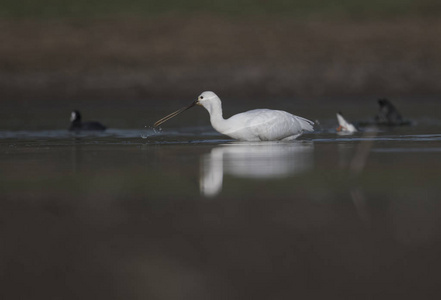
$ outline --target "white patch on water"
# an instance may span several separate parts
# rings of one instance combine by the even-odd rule
[[[162,130],[162,128],[161,127],[157,128],[150,126],[145,125],[145,126],[141,134],[141,138],[146,139],[150,137],[155,136],[161,134]]]

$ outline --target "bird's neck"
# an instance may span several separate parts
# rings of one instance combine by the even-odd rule
[[[219,102],[215,102],[208,108],[206,109],[209,111],[210,117],[210,121],[212,125],[217,131],[222,132],[224,131],[226,125],[225,122],[226,121],[223,117],[222,108],[220,101]]]
[[[222,111],[220,108],[219,110],[215,110],[211,111],[210,115],[210,119],[213,123],[213,121],[218,122],[220,122],[224,120],[223,116]]]

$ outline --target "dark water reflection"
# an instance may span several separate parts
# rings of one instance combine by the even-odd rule
[[[331,129],[303,136],[293,143],[237,143],[219,135],[206,126],[156,132],[148,128],[137,130],[110,130],[104,133],[88,135],[74,135],[66,131],[0,132],[0,237],[2,294],[7,298],[58,298],[227,299],[342,298],[346,299],[433,298],[440,296],[441,244],[441,140],[440,127],[432,125],[409,128],[383,129],[373,135],[359,133],[349,136],[339,136]],[[362,159],[362,167],[356,172],[357,159]]]

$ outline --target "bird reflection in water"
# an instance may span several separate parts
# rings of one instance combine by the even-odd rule
[[[312,168],[313,164],[313,142],[297,141],[295,142],[237,142],[229,144],[220,145],[212,149],[211,152],[202,157],[201,162],[200,191],[204,196],[215,196],[222,190],[224,173],[237,177],[256,179],[268,179],[283,178],[303,172]]]

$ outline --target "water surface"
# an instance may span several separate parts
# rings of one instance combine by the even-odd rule
[[[413,126],[370,129],[350,135],[338,135],[335,131],[334,111],[322,109],[319,114],[330,116],[321,119],[317,132],[304,135],[294,142],[247,143],[234,141],[217,133],[206,123],[199,125],[187,118],[156,131],[144,124],[135,128],[110,129],[101,133],[75,134],[63,129],[0,129],[0,216],[2,241],[0,267],[5,294],[23,298],[32,298],[37,295],[47,298],[83,298],[87,297],[162,299],[221,299],[364,298],[389,299],[391,295],[409,299],[441,295],[439,284],[441,240],[441,123],[436,110],[419,108]]]

